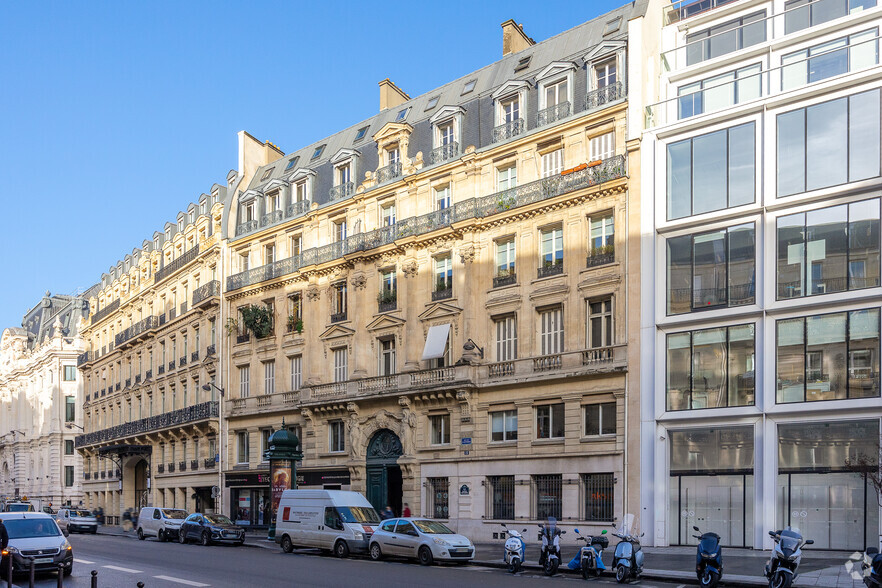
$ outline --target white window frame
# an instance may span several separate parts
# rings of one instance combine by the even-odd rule
[[[586,300],[586,349],[594,349],[615,346],[615,322],[613,301],[613,296],[609,296],[596,298]],[[601,321],[601,333],[606,333],[608,328],[610,335],[610,340],[597,342],[592,340],[592,321],[596,319]],[[591,309],[591,303],[608,303],[608,309],[603,310],[599,313],[592,314]],[[605,339],[604,334],[600,338]]]
[[[516,161],[512,163],[496,169],[497,175],[496,191],[501,191],[513,189],[517,187],[517,168]]]
[[[599,59],[594,63],[591,64],[591,89],[597,90],[614,84],[620,81],[620,77],[621,73],[619,65],[618,54]],[[602,87],[600,84],[601,79],[608,80],[609,76],[609,65],[615,66],[615,79],[611,82],[607,81]],[[604,76],[599,75],[602,69],[604,73]]]
[[[334,382],[345,382],[348,378],[348,350],[345,346],[339,348],[333,349],[334,363]]]
[[[248,398],[250,395],[250,365],[239,366],[239,398]]]
[[[429,444],[433,446],[437,446],[450,445],[452,437],[450,429],[451,425],[451,416],[449,412],[446,413],[429,415]],[[439,437],[439,441],[436,442],[436,437]]]
[[[452,204],[452,190],[450,183],[437,187],[433,188],[434,198],[434,208],[436,211],[449,208]]]
[[[563,322],[563,309],[561,305],[549,308],[543,309],[539,311],[539,338],[540,356],[556,355],[564,352],[564,348],[565,326]]]
[[[434,258],[434,273],[433,292],[439,281],[443,279],[446,285],[446,289],[452,289],[453,283],[453,272],[452,255],[449,253],[445,253]]]
[[[498,410],[489,412],[490,436],[488,440],[491,443],[503,443],[517,441],[518,425],[518,412],[516,408],[510,408],[508,409]],[[498,418],[502,418],[502,439],[498,440],[493,440],[494,426],[494,420]],[[510,430],[507,425],[512,415],[514,418],[514,429]],[[512,438],[509,437],[512,432],[515,434]]]
[[[275,360],[268,360],[263,362],[264,372],[264,394],[275,394]]]
[[[340,218],[342,219],[332,221],[332,242],[341,242],[346,240],[347,234],[347,222],[345,218]]]
[[[289,183],[292,185],[291,202],[297,202],[302,200],[311,202],[313,194],[316,172],[310,169],[303,168],[299,168],[292,173],[288,178]]]
[[[381,205],[380,210],[380,226],[383,227],[394,226],[396,223],[396,206],[394,201]]]
[[[328,421],[329,443],[329,453],[344,453],[346,450],[345,425],[342,420],[333,420]]]
[[[604,160],[615,156],[615,131],[610,131],[590,138],[589,143],[589,161]]]
[[[440,109],[430,119],[430,123],[432,127],[433,145],[433,149],[445,145],[442,142],[443,136],[442,129],[449,124],[451,128],[451,137],[450,141],[459,143],[462,151],[461,136],[463,115],[465,111],[462,107],[457,107],[447,106]]]
[[[506,276],[516,272],[517,267],[516,254],[516,240],[514,236],[502,238],[495,241],[495,277],[503,277],[504,271]]]
[[[549,404],[544,404],[535,406],[534,413],[534,423],[536,434],[535,439],[563,439],[566,435],[566,407],[564,402],[556,402]],[[558,406],[558,405],[563,406],[564,432],[564,436],[554,436],[555,424],[553,407]],[[548,409],[548,415],[549,423],[548,430],[549,436],[545,437],[539,437],[539,411],[546,408]]]
[[[295,391],[299,390],[302,384],[302,356],[299,355],[289,357],[289,364],[290,382],[291,390]]]
[[[397,373],[396,356],[396,342],[394,337],[385,337],[378,340],[378,348],[379,352],[378,359],[378,374],[381,376],[390,376]],[[388,363],[389,370],[385,369]]]
[[[511,361],[517,360],[517,319],[515,314],[494,318],[494,324],[496,331],[496,362]]]
[[[583,420],[583,426],[582,431],[584,437],[613,437],[618,434],[617,411],[617,404],[614,400],[605,402],[586,404],[582,406]],[[587,431],[588,421],[588,416],[587,412],[590,406],[598,406],[600,419],[599,422],[599,429],[596,433]],[[612,433],[603,433],[604,423],[608,418],[612,419],[616,427],[616,432]],[[612,415],[607,416],[606,413],[610,411],[603,408],[608,406],[611,405]]]
[[[558,175],[564,170],[564,149],[561,145],[559,148],[545,152],[540,155],[541,171],[541,178],[546,178]]]

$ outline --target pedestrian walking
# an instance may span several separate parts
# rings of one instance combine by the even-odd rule
[[[404,503],[403,507],[402,516],[407,518],[412,516],[408,503]]]
[[[381,515],[381,519],[385,520],[388,519],[394,518],[395,516],[394,512],[389,505],[386,505],[384,509],[382,510]]]

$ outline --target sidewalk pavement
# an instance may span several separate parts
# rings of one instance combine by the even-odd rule
[[[862,554],[858,552],[813,551],[805,549],[796,583],[797,587],[810,586],[839,588],[863,588],[861,564]],[[645,561],[643,577],[649,579],[696,583],[695,568],[696,551],[694,547],[644,547]],[[762,574],[771,553],[747,549],[723,548],[724,570],[722,584],[741,586],[768,586],[768,581]],[[502,559],[504,541],[493,543],[477,543],[474,565],[502,568],[506,567]],[[244,546],[277,550],[279,545],[267,539],[266,531],[246,532]],[[577,574],[565,566],[578,552],[579,544],[562,543],[561,547],[562,557],[560,573]],[[540,570],[538,563],[539,547],[537,542],[527,543],[524,568]],[[101,526],[97,529],[99,534],[137,538],[135,531],[123,531],[119,526]],[[610,569],[613,551],[612,547],[603,553],[604,564]]]

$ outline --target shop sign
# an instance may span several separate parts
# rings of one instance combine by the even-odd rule
[[[247,486],[270,485],[270,475],[267,473],[250,473],[246,474],[227,474],[225,478],[225,487],[231,487]]]

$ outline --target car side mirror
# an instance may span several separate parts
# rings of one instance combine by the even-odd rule
[[[814,540],[808,539],[810,540],[806,540],[805,543],[806,545],[810,545],[814,544]]]

